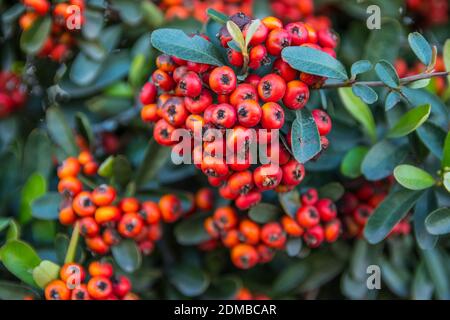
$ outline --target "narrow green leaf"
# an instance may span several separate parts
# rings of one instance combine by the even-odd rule
[[[400,85],[400,81],[397,73],[393,65],[389,62],[385,60],[382,60],[376,64],[375,67],[375,71],[381,81],[391,88],[396,88]]]
[[[416,239],[418,244],[421,249],[426,250],[433,248],[437,244],[438,237],[431,234],[427,231],[425,224],[425,220],[429,214],[431,212],[437,208],[437,200],[435,195],[432,190],[427,190],[419,199],[415,206],[414,211],[413,219],[414,225],[414,231]]]
[[[229,17],[222,13],[211,8],[208,8],[207,11],[207,15],[214,20],[219,23],[224,24],[228,21]]]
[[[425,221],[425,225],[429,233],[433,235],[444,235],[450,233],[450,208],[440,208],[430,213]]]
[[[80,112],[78,112],[75,117],[77,132],[83,136],[91,148],[96,145],[95,144],[95,140],[93,130],[91,126],[90,122],[86,115]]]
[[[362,173],[361,169],[361,165],[365,157],[369,150],[366,146],[359,146],[355,147],[347,152],[342,161],[340,168],[341,173],[345,176],[353,179],[359,177]]]
[[[394,176],[399,184],[408,189],[413,190],[423,190],[431,187],[435,184],[435,180],[430,174],[423,170],[414,166],[410,165],[398,165],[394,170]]]
[[[226,22],[227,29],[232,38],[237,44],[241,49],[242,52],[244,50],[246,46],[244,37],[241,30],[240,29],[232,20]]]
[[[417,134],[422,142],[431,152],[435,156],[439,159],[442,159],[443,155],[443,148],[446,135],[444,130],[440,127],[436,125],[429,121],[427,121],[420,127],[416,130]]]
[[[428,118],[430,116],[431,106],[428,104],[412,109],[403,115],[392,128],[388,132],[387,136],[391,138],[396,138],[404,136],[409,134],[415,130],[423,124]]]
[[[153,138],[149,144],[145,152],[145,155],[141,165],[137,171],[135,179],[137,186],[143,185],[155,177],[156,174],[166,162],[169,159],[171,152],[170,148],[167,148],[158,144]]]
[[[408,41],[411,48],[420,61],[427,66],[430,65],[432,58],[432,49],[430,45],[426,39],[419,33],[417,32],[413,32],[408,35]]]
[[[446,300],[450,299],[450,288],[447,274],[446,269],[445,261],[440,252],[435,248],[427,250],[422,250],[421,253],[424,259],[425,264],[429,275],[433,282],[436,290],[437,296],[439,299]]]
[[[317,126],[310,112],[306,108],[296,111],[297,116],[296,120],[293,122],[291,136],[292,134],[292,150],[297,161],[301,163],[305,163],[311,159],[321,151],[320,137],[318,131]]]
[[[449,167],[450,169],[450,132],[448,132],[444,143],[443,157],[442,160],[442,168],[447,168],[447,171]]]
[[[379,242],[386,238],[395,225],[402,219],[403,219],[419,198],[423,191],[415,191],[404,189],[399,190],[391,193],[375,210],[371,216],[370,216],[364,229],[364,236],[370,243],[374,244]]]
[[[376,128],[373,116],[370,108],[353,93],[351,88],[340,88],[339,93],[341,100],[348,111],[364,128],[373,142],[376,140]]]
[[[261,24],[261,21],[258,19],[252,21],[247,31],[246,37],[245,40],[245,45],[247,48],[251,40]]]
[[[46,122],[48,131],[50,136],[53,140],[67,155],[71,156],[75,156],[78,154],[78,150],[72,130],[67,122],[63,113],[58,107],[52,107],[47,110],[46,115]]]
[[[7,269],[18,278],[29,285],[36,286],[35,282],[32,275],[33,269],[40,264],[41,260],[35,251],[31,246],[24,242],[16,240],[11,240],[4,245],[0,250],[0,257],[1,261],[6,268]]]
[[[293,68],[300,71],[311,74],[333,79],[348,80],[348,76],[344,66],[340,62],[329,55],[319,50],[307,47],[285,47],[282,52],[282,58]]]
[[[421,261],[417,267],[414,276],[412,286],[412,299],[417,300],[431,300],[434,288],[423,261]]]
[[[151,44],[157,49],[167,54],[176,56],[177,57],[189,61],[202,63],[219,66],[223,65],[221,59],[217,54],[212,43],[198,36],[193,38],[188,37],[183,31],[175,29],[158,29],[151,34]]]
[[[49,160],[49,156],[52,152],[52,146],[49,138],[46,132],[42,129],[34,129],[30,134],[27,139],[24,149],[23,158],[23,176],[27,177],[35,172],[39,172],[45,178],[49,176],[53,166]]]

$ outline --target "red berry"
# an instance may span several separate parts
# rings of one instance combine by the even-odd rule
[[[305,176],[305,170],[303,165],[294,159],[291,159],[289,162],[282,166],[283,175],[282,182],[285,185],[295,185],[293,186],[300,184],[303,180]]]
[[[236,76],[233,70],[230,67],[224,66],[222,67],[218,67],[213,70],[210,75],[209,79],[209,83],[211,90],[218,94],[229,94],[235,90],[237,81]]]
[[[261,99],[266,102],[276,102],[283,98],[286,90],[286,84],[283,78],[276,74],[270,74],[263,77],[260,81],[258,85],[258,93]]]
[[[251,191],[246,194],[239,195],[236,199],[235,202],[236,207],[237,207],[241,210],[246,210],[256,205],[257,204],[261,201],[262,197],[261,193],[257,191]]]
[[[286,240],[286,236],[280,224],[276,222],[271,222],[273,223],[268,223],[263,226],[261,230],[261,239],[263,243],[270,247],[280,249],[284,247]]]
[[[331,119],[325,111],[319,109],[315,109],[312,111],[312,115],[315,121],[320,135],[323,136],[327,135],[331,131],[332,125]]]
[[[315,205],[319,213],[321,221],[326,222],[333,220],[337,215],[337,210],[335,205],[333,201],[329,199],[320,199]]]
[[[298,209],[296,216],[297,220],[297,221],[301,227],[308,229],[313,227],[319,224],[320,220],[320,216],[318,211],[315,207],[311,206],[303,206]]]
[[[252,100],[246,100],[242,102],[237,106],[237,116],[239,123],[243,126],[248,128],[256,126],[261,120],[262,112],[260,105],[256,101]]]
[[[267,38],[266,42],[266,46],[268,53],[274,56],[278,56],[281,55],[281,51],[286,47],[290,46],[291,42],[291,36],[289,32],[283,29],[275,29],[270,32]]]
[[[284,105],[290,109],[296,110],[303,108],[307,103],[309,99],[310,94],[308,86],[304,82],[297,80],[293,80],[295,81],[290,81],[287,85],[286,92],[283,99]]]
[[[200,78],[197,73],[190,71],[186,73],[180,78],[180,79],[177,85],[176,92],[178,95],[182,95],[182,96],[194,98],[199,96],[202,90],[202,82]]]
[[[291,43],[293,46],[297,46],[301,45],[309,41],[308,31],[304,24],[300,22],[296,22],[292,23],[290,23],[284,27],[291,36]]]
[[[156,87],[153,83],[147,82],[142,88],[140,94],[140,100],[143,105],[146,105],[154,103],[155,101],[157,91]]]
[[[261,124],[264,129],[280,129],[284,126],[285,116],[284,111],[280,105],[274,102],[268,102],[263,105],[261,109],[262,111]]]
[[[303,237],[306,244],[311,248],[316,248],[320,246],[324,240],[324,231],[322,226],[318,225],[315,226],[307,230]]]
[[[283,174],[281,169],[278,165],[274,164],[267,164],[260,166],[254,170],[254,182],[257,188],[263,191],[274,189],[279,185],[282,179],[282,174]]]

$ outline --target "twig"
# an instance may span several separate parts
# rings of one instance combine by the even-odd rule
[[[332,89],[346,87],[351,87],[356,84],[365,85],[371,87],[382,87],[387,85],[381,81],[365,81],[347,80],[349,81],[342,82],[325,84],[318,89]],[[435,77],[444,77],[450,75],[450,72],[436,72],[434,73],[424,73],[417,75],[407,77],[400,79],[400,84],[405,85],[419,80],[428,79]]]

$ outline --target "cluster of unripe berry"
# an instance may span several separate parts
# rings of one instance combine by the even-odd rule
[[[26,87],[18,76],[11,72],[4,71],[0,71],[0,119],[6,117],[15,111],[23,107],[27,99],[27,92]]]
[[[362,181],[358,180],[352,182],[345,187],[347,191],[338,203],[338,210],[341,215],[345,230],[344,234],[346,238],[358,238],[363,237],[363,232],[367,221],[374,211],[385,198],[387,195],[393,183],[393,178],[391,177],[384,180],[374,182]],[[391,232],[390,235],[405,235],[410,233],[411,227],[408,218],[405,218],[396,225]]]
[[[19,25],[23,31],[30,29],[39,18],[51,14],[52,20],[51,32],[37,55],[42,58],[47,57],[54,61],[59,62],[64,61],[70,53],[71,48],[75,45],[76,41],[73,32],[80,29],[68,27],[72,24],[69,19],[83,23],[83,15],[85,8],[85,0],[75,0],[59,1],[53,5],[50,0],[23,0],[23,3],[26,8],[26,12],[19,18]],[[76,7],[76,12],[70,9]],[[77,15],[76,19],[73,18]]]
[[[317,189],[310,189],[301,196],[301,204],[296,213],[295,217],[284,215],[279,221],[273,221],[261,225],[245,217],[240,217],[232,207],[220,207],[215,210],[212,216],[205,219],[204,226],[211,238],[219,241],[226,247],[230,249],[232,262],[237,268],[246,269],[254,267],[257,263],[263,264],[271,261],[277,250],[284,250],[287,241],[291,238],[302,238],[305,244],[310,248],[317,248],[324,242],[331,243],[336,241],[342,232],[341,223],[337,216],[337,210],[335,204],[329,199],[319,199]]]
[[[47,284],[45,288],[45,300],[134,300],[139,299],[137,295],[131,292],[132,286],[131,281],[125,275],[115,275],[113,267],[110,263],[106,262],[94,261],[88,266],[88,276],[84,267],[76,263],[66,263],[60,270],[59,275],[59,279],[54,280]]]
[[[150,82],[146,83],[142,89],[140,99],[143,105],[141,115],[142,121],[155,123],[153,130],[154,139],[161,145],[172,146],[178,143],[178,139],[173,136],[177,129],[185,129],[194,132],[197,125],[206,133],[202,137],[201,145],[192,149],[192,157],[196,166],[204,172],[212,186],[219,187],[221,196],[227,199],[234,200],[237,208],[245,210],[261,201],[261,192],[268,190],[283,192],[290,190],[302,182],[305,174],[303,165],[293,158],[288,149],[279,141],[271,141],[271,132],[279,130],[283,127],[285,120],[285,108],[293,110],[304,108],[309,99],[309,86],[320,85],[325,79],[310,74],[300,73],[289,66],[281,57],[281,50],[287,46],[308,46],[320,49],[334,55],[333,49],[336,45],[336,40],[331,31],[317,32],[310,25],[298,22],[285,25],[276,17],[265,17],[249,42],[248,63],[249,72],[243,81],[239,81],[235,70],[228,66],[215,67],[210,65],[186,61],[176,57],[163,54],[156,58],[157,70],[153,72]],[[243,54],[229,47],[228,44],[232,39],[225,26],[217,36],[228,54],[229,62],[232,66],[245,68]],[[320,134],[323,150],[328,146],[327,134],[331,131],[331,119],[324,110],[315,109],[312,113]],[[258,162],[251,157],[249,148],[251,144],[265,145],[270,163],[251,166]],[[242,13],[238,13],[229,18],[240,27],[245,37],[252,19]],[[268,74],[261,76],[253,72],[266,64],[270,64],[274,60],[271,70]],[[208,136],[208,128],[221,130],[221,136]],[[290,131],[284,138],[290,148],[292,144]],[[226,157],[224,150],[235,152],[234,158]],[[244,148],[239,148],[239,139],[245,139]],[[259,139],[265,135],[266,140]],[[208,40],[208,36],[200,35]]]
[[[418,17],[424,24],[439,25],[445,24],[448,22],[449,12],[449,4],[448,0],[407,0],[407,7],[409,11],[411,11],[418,16]]]
[[[313,14],[314,10],[314,0],[271,0],[271,8],[275,16],[280,17],[285,21],[297,21]]]
[[[138,245],[142,253],[148,255],[153,251],[155,242],[159,240],[162,234],[161,222],[172,223],[179,219],[183,213],[180,199],[176,195],[168,194],[161,197],[158,203],[150,201],[141,202],[137,198],[131,197],[118,198],[116,189],[110,185],[102,184],[98,186],[91,191],[85,190],[79,176],[82,172],[86,175],[96,175],[98,167],[88,151],[83,151],[78,158],[72,157],[66,159],[57,170],[59,179],[58,190],[64,197],[59,214],[59,222],[64,225],[79,225],[80,234],[84,237],[87,247],[93,252],[100,255],[106,255],[112,246],[117,245],[123,239],[133,239]]]
[[[224,0],[220,1],[212,0],[163,0],[159,2],[159,6],[163,11],[167,20],[178,19],[189,19],[187,18],[192,17],[204,23],[208,17],[206,13],[207,9],[212,9],[230,15],[236,12],[243,12],[248,15],[252,15],[252,8],[254,0]]]
[[[395,62],[394,66],[400,78],[412,76],[425,72],[427,67],[421,63],[417,62],[412,66],[409,65],[407,61],[399,57]],[[433,87],[436,91],[436,95],[442,96],[445,92],[448,86],[448,82],[445,77],[436,77],[432,79]],[[434,69],[435,72],[445,72],[446,70],[445,64],[442,55],[438,55],[436,58],[436,61]]]

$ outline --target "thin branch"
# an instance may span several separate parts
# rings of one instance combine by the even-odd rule
[[[365,85],[371,87],[380,87],[387,86],[381,81],[363,81],[349,80],[349,81],[334,83],[325,84],[321,87],[316,89],[332,89],[344,87],[351,87],[356,84]],[[400,85],[406,85],[419,80],[429,79],[435,77],[444,77],[450,75],[450,72],[437,72],[433,73],[424,73],[412,76],[407,77],[400,79]]]

